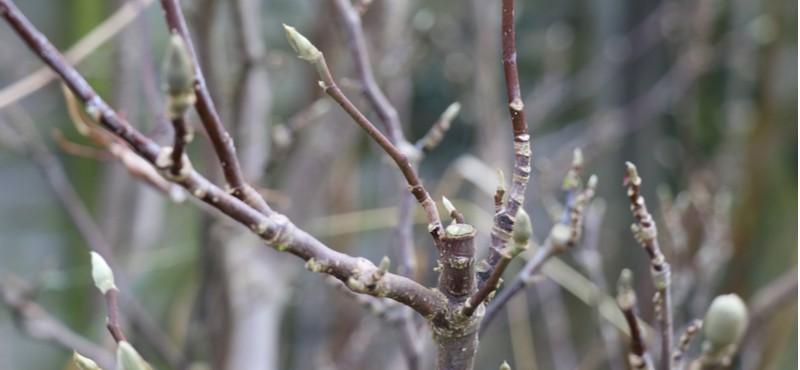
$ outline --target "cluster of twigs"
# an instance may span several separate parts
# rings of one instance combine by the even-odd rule
[[[0,0],[0,13],[23,40],[63,81],[70,115],[79,132],[112,155],[127,171],[179,202],[186,197],[249,228],[271,248],[303,258],[307,270],[328,275],[333,284],[363,304],[398,330],[409,369],[421,369],[424,350],[417,341],[424,332],[416,322],[420,316],[428,323],[437,346],[436,369],[471,369],[474,365],[479,335],[513,296],[535,282],[534,278],[552,257],[575,248],[582,240],[587,209],[596,192],[597,176],[582,180],[583,153],[575,149],[572,164],[562,184],[567,197],[562,215],[519,273],[501,291],[502,277],[513,260],[535,243],[531,221],[524,208],[526,190],[531,174],[531,142],[517,68],[513,0],[501,1],[502,58],[512,132],[514,160],[509,190],[501,171],[494,197],[494,216],[486,258],[478,260],[475,226],[445,197],[442,201],[452,221],[447,225],[442,221],[435,201],[417,173],[424,155],[440,143],[461,107],[454,102],[424,136],[413,142],[406,137],[398,113],[377,83],[370,63],[360,17],[366,4],[354,5],[348,0],[332,1],[341,18],[363,93],[384,126],[380,130],[340,89],[325,60],[323,52],[291,26],[283,26],[293,50],[316,69],[322,90],[392,159],[402,179],[399,188],[410,193],[401,198],[397,229],[398,263],[393,272],[387,256],[379,264],[335,250],[298,227],[284,215],[274,210],[247,179],[232,140],[214,103],[178,1],[161,0],[171,39],[166,71],[166,116],[173,128],[172,146],[163,146],[133,127],[126,119],[100,97],[87,81],[9,0]],[[692,369],[712,369],[729,364],[747,325],[747,309],[737,296],[722,296],[713,301],[704,320],[692,321],[676,344],[674,340],[671,268],[659,245],[655,223],[646,206],[635,165],[628,163],[628,195],[636,222],[631,229],[650,259],[652,281],[656,291],[653,301],[660,338],[660,354],[652,356],[647,334],[638,316],[632,272],[624,270],[618,284],[617,302],[631,338],[628,362],[632,368],[655,369],[655,357],[661,370],[683,369],[688,363]],[[100,236],[91,246],[94,281],[107,303],[107,329],[117,344],[117,367],[124,369],[150,369],[148,365],[128,342],[121,323],[119,292],[110,266],[101,255],[114,262],[107,244]],[[414,280],[417,264],[412,232],[411,209],[415,200],[423,210],[437,258],[438,286],[432,289]],[[186,117],[194,106],[224,174],[225,185],[218,185],[195,169],[187,152],[194,135]],[[84,370],[111,366],[108,354],[90,345],[82,345],[74,360]],[[186,360],[171,353],[158,331],[148,337],[174,368],[187,368]],[[5,301],[29,318],[31,309],[19,294],[5,292]],[[702,353],[691,361],[686,361],[691,341],[701,329],[705,331]],[[51,338],[63,345],[82,344],[61,327],[51,325],[59,335]],[[44,163],[51,160],[38,141],[32,155]],[[248,49],[248,58],[257,59],[264,51]],[[97,234],[90,222],[83,222],[88,235]],[[67,193],[65,203],[76,197]],[[500,369],[511,369],[505,362]]]

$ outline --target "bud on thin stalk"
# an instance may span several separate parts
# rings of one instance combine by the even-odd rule
[[[99,290],[104,294],[111,289],[117,289],[114,282],[113,272],[112,270],[102,256],[95,252],[91,252],[92,272],[94,283]]]
[[[312,63],[316,62],[321,57],[322,53],[305,37],[301,34],[293,27],[283,24],[286,36],[291,46],[298,55],[298,57]]]

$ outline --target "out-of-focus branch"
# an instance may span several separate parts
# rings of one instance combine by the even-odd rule
[[[18,127],[19,135],[19,149],[30,156],[43,173],[46,181],[59,200],[77,229],[88,245],[89,249],[104,256],[111,266],[116,269],[112,249],[106,237],[90,215],[85,205],[80,199],[61,165],[36,134],[28,117],[20,112],[13,123]],[[152,320],[134,297],[130,296],[125,310],[131,322],[173,368],[180,369],[186,368],[187,362],[182,353]],[[141,173],[150,173],[163,182],[166,187],[175,186],[169,183],[157,174],[151,164],[145,162],[122,143],[113,143],[109,148],[113,155],[116,147],[120,152],[114,156],[123,153],[128,153],[119,157],[125,167],[135,176],[140,176],[130,168],[142,168],[147,170]],[[131,291],[126,280],[118,279],[120,287],[125,291]],[[67,99],[69,105],[70,94]]]
[[[633,276],[630,270],[624,269],[620,276],[617,287],[617,302],[625,317],[630,329],[631,339],[630,350],[628,360],[630,367],[634,369],[641,369],[654,370],[655,368],[651,357],[646,346],[642,330],[639,324],[636,312],[636,295],[632,285]]]
[[[263,214],[270,214],[271,210],[259,193],[245,180],[242,168],[236,155],[236,149],[230,134],[225,130],[210,94],[193,46],[191,40],[183,13],[177,0],[161,0],[161,4],[165,14],[167,24],[171,31],[179,33],[185,41],[194,66],[194,88],[197,99],[195,106],[219,159],[226,181],[234,196]]]
[[[673,323],[671,284],[671,273],[670,264],[666,262],[665,258],[660,248],[657,236],[657,228],[652,216],[647,209],[645,201],[640,192],[641,179],[638,175],[636,166],[627,161],[628,172],[624,184],[630,184],[627,194],[630,200],[632,212],[638,223],[631,225],[634,236],[644,249],[651,261],[651,277],[657,292],[654,301],[656,308],[656,314],[661,335],[661,369],[672,369]]]
[[[113,37],[135,20],[142,11],[151,4],[154,0],[139,0],[127,2],[121,6],[118,10],[96,27],[64,53],[66,60],[73,64],[79,63],[104,43]],[[48,68],[43,67],[23,78],[17,81],[0,91],[0,110],[38,90],[58,76]]]
[[[74,332],[57,319],[52,316],[40,306],[30,300],[28,296],[30,289],[18,278],[9,275],[5,277],[0,285],[0,298],[6,306],[10,308],[15,322],[20,331],[31,337],[36,339],[55,343],[64,348],[77,351],[93,359],[102,367],[106,369],[113,369],[115,363],[113,353]]]

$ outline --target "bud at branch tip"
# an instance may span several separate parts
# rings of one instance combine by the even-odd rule
[[[113,272],[112,270],[102,256],[95,252],[91,252],[92,274],[95,286],[104,294],[111,289],[117,289],[114,282]]]
[[[321,57],[322,53],[305,37],[301,34],[293,27],[283,24],[286,36],[290,44],[300,58],[313,63]]]

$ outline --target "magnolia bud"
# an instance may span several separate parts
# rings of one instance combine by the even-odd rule
[[[316,61],[322,54],[308,39],[301,34],[293,27],[283,24],[286,36],[291,46],[298,55],[298,57],[312,63]]]
[[[111,289],[117,289],[114,283],[113,271],[112,270],[102,256],[95,252],[91,252],[92,276],[96,287],[104,294]]]
[[[86,357],[79,354],[78,352],[74,351],[73,354],[73,361],[79,370],[102,370],[97,364],[96,362]]]
[[[710,350],[721,349],[730,345],[738,341],[746,328],[748,320],[748,314],[746,305],[736,294],[728,294],[716,297],[712,302],[706,315],[703,325],[705,339],[711,346]]]
[[[532,236],[533,233],[531,221],[528,214],[521,207],[517,212],[515,222],[512,233],[512,239],[519,244],[526,245]]]
[[[118,343],[116,354],[117,360],[117,365],[119,370],[151,370],[151,368],[131,345],[127,341],[122,341]]]
[[[509,364],[505,361],[501,364],[499,370],[511,370],[511,368]]]

